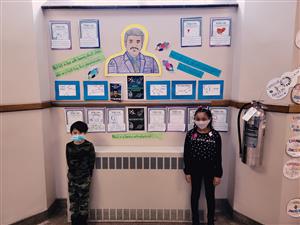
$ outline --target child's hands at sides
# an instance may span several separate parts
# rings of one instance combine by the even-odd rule
[[[185,175],[185,178],[187,183],[191,183],[191,175]]]
[[[221,178],[219,177],[214,177],[213,183],[215,187],[216,186],[219,185],[221,182]]]

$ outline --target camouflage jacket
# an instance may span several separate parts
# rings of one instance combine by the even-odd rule
[[[69,179],[74,178],[81,178],[85,177],[92,176],[95,160],[95,152],[94,147],[92,143],[86,140],[82,143],[83,144],[77,145],[72,142],[67,143],[66,148],[66,156],[68,168],[68,177]]]

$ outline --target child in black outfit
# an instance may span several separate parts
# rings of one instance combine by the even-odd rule
[[[71,125],[70,131],[72,136],[70,140],[73,140],[66,145],[66,156],[68,168],[68,187],[70,204],[70,208],[72,225],[86,225],[88,216],[89,190],[90,185],[94,166],[95,158],[95,152],[93,144],[85,139],[85,135],[88,131],[88,127],[86,123],[78,121]]]
[[[204,179],[205,189],[205,194],[207,203],[208,213],[207,215],[208,225],[214,225],[215,207],[215,187],[221,183],[221,178],[223,173],[222,166],[222,159],[221,150],[222,146],[220,134],[212,128],[212,115],[209,109],[201,107],[196,110],[194,117],[195,123],[194,128],[187,133],[184,148],[184,163],[185,165],[184,172],[186,176],[186,181],[192,184],[191,203],[193,225],[200,225],[199,221],[198,204],[200,195],[202,179]]]

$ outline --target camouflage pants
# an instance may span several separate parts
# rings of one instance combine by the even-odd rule
[[[74,220],[80,216],[84,216],[87,217],[88,215],[89,194],[89,190],[91,181],[91,177],[87,177],[78,179],[71,178],[71,180],[69,176],[68,190],[69,192],[70,207],[69,209],[71,213],[71,219]]]

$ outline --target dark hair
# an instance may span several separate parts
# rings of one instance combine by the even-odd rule
[[[72,132],[72,131],[76,129],[77,130],[81,133],[87,133],[88,129],[88,127],[86,123],[81,121],[76,121],[78,122],[75,122],[71,125],[70,130],[71,134]]]
[[[197,114],[202,112],[205,113],[210,121],[209,125],[208,123],[208,128],[213,129],[212,122],[212,114],[208,107],[206,107],[200,106],[200,108],[199,106],[195,112],[194,117],[195,118]],[[196,125],[193,127],[196,128]]]

